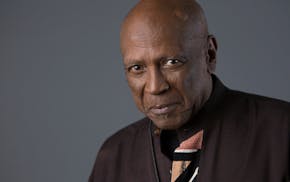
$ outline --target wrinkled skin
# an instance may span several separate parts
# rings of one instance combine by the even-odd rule
[[[171,0],[165,2],[161,0],[143,0],[128,14],[122,26],[121,35],[121,48],[128,84],[130,88],[135,102],[139,110],[149,117],[158,128],[163,129],[178,129],[188,121],[190,117],[198,112],[202,107],[209,97],[212,89],[212,81],[211,74],[215,71],[217,45],[215,38],[207,33],[207,26],[206,21],[200,6],[193,1]]]

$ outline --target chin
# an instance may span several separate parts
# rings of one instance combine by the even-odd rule
[[[172,118],[165,116],[161,116],[157,118],[156,117],[152,118],[153,117],[149,117],[153,122],[159,129],[170,130],[174,130],[179,128],[187,122],[183,120],[182,120],[179,118]]]

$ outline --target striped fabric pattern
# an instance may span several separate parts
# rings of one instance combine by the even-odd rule
[[[200,151],[202,143],[202,141],[203,131],[200,131],[188,139],[182,142],[179,147],[175,149],[173,156],[172,168],[171,173],[171,182],[196,182],[196,178],[198,174],[198,171],[199,167],[198,167]]]

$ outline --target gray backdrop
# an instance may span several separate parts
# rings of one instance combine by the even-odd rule
[[[122,19],[126,13],[137,1],[133,0],[114,1],[110,0],[103,1],[91,0],[1,0],[0,5],[0,182],[77,182],[86,181],[91,170],[97,151],[104,140],[115,131],[143,116],[135,108],[128,89],[123,72],[119,50],[119,27]],[[207,14],[211,32],[215,34],[219,43],[218,64],[217,73],[227,86],[233,88],[290,101],[290,62],[289,46],[290,34],[290,0],[234,0],[230,1],[222,0],[200,0]]]

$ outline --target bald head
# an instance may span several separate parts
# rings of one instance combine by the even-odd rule
[[[193,0],[141,0],[128,14],[124,20],[121,31],[121,46],[123,46],[124,42],[131,41],[135,41],[137,40],[141,43],[149,40],[158,42],[159,37],[163,37],[173,38],[181,40],[190,40],[196,38],[205,38],[208,34],[208,29],[206,19],[203,11],[199,4]]]

